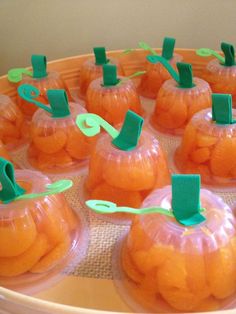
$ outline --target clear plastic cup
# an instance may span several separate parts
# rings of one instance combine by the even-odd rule
[[[198,173],[201,175],[202,181],[205,184],[215,187],[235,188],[236,178],[236,124],[222,125],[212,121],[212,109],[206,109],[194,115],[194,116],[186,127],[181,144],[177,149],[174,157],[177,168],[183,173]],[[236,110],[233,108],[233,116],[236,117]]]
[[[40,92],[40,94],[38,98],[37,96],[37,100],[46,105],[48,104],[47,91],[50,89],[65,89],[68,95],[70,96],[69,91],[65,85],[65,84],[60,75],[58,72],[48,72],[46,77],[40,78],[35,78],[25,75],[23,75],[23,77],[19,85],[19,86],[23,84],[29,84],[36,87]],[[34,104],[27,101],[26,101],[18,95],[17,100],[18,104],[22,111],[25,115],[26,116],[31,119],[33,115],[36,111],[39,108]]]
[[[119,291],[126,302],[137,311],[154,313],[193,312],[208,311],[235,307],[235,301],[236,283],[235,279],[236,273],[236,221],[231,209],[222,199],[205,189],[200,190],[201,206],[205,208],[204,215],[207,221],[195,226],[187,227],[179,224],[174,218],[158,214],[139,215],[135,217],[127,236],[122,242],[118,265],[119,269],[114,272]],[[161,190],[156,190],[144,200],[142,207],[160,206],[167,209],[171,209],[171,187],[167,186]]]
[[[143,200],[153,189],[162,187],[170,183],[170,178],[169,171],[165,155],[162,150],[158,141],[149,131],[143,130],[137,147],[130,151],[123,151],[112,145],[109,134],[101,134],[92,152],[89,164],[89,172],[85,182],[85,188],[86,194],[89,199],[100,199],[114,202],[120,206],[127,206],[139,208]],[[111,214],[119,219],[129,218],[132,216],[125,214]]]
[[[84,226],[82,226],[81,222],[70,207],[62,194],[58,194],[32,199],[16,200],[6,204],[0,203],[0,285],[16,290],[35,289],[37,285],[42,285],[56,277],[62,276],[62,272],[72,261],[78,257],[80,248],[85,244],[81,242],[81,237]],[[27,170],[15,170],[16,182],[25,189],[27,193],[40,193],[45,191],[45,186],[51,183],[48,177],[39,172]]]
[[[51,173],[64,173],[79,170],[86,165],[92,149],[93,144],[96,140],[96,138],[89,138],[82,134],[76,125],[75,122],[77,115],[88,112],[79,103],[70,103],[70,110],[71,114],[67,117],[61,118],[55,118],[51,116],[51,114],[42,109],[38,109],[32,119],[30,137],[31,135],[31,139],[27,154],[29,163],[35,168],[41,171]]]
[[[203,75],[204,79],[208,82],[211,88],[213,93],[219,93],[230,94],[232,95],[234,107],[235,107],[236,97],[236,65],[232,66],[226,66],[220,63],[219,59],[214,59],[208,63],[206,69],[203,73]]]
[[[159,90],[165,81],[171,79],[171,75],[169,73],[161,63],[158,63],[154,64],[147,61],[146,62],[146,74],[142,75],[141,77],[141,81],[138,87],[138,91],[141,96],[152,99],[156,99]],[[183,58],[182,56],[178,54],[174,54],[173,58],[168,62],[174,67],[172,68],[177,69],[176,64],[177,62],[181,62]]]
[[[86,99],[86,93],[89,86],[91,82],[103,76],[103,65],[96,65],[94,57],[93,59],[89,59],[82,64],[80,72],[79,83],[80,87],[80,91],[79,95],[81,99]],[[109,64],[114,64],[118,67],[117,68],[118,75],[124,75],[124,73],[121,65],[118,60],[117,60],[113,58],[109,58]]]
[[[9,97],[4,95],[0,95],[0,139],[8,150],[14,150],[18,148],[24,144],[28,141],[29,125],[25,120],[24,116],[21,111],[13,101]]]
[[[211,107],[212,102],[211,97],[211,90],[209,84],[205,81],[198,78],[194,78],[193,81],[195,86],[191,88],[182,88],[178,87],[176,81],[172,79],[165,82],[160,89],[157,96],[154,112],[151,116],[150,121],[153,128],[164,133],[175,135],[182,135],[187,124],[195,113],[201,110],[206,108]]]
[[[140,115],[142,114],[141,102],[137,93],[136,88],[132,80],[127,80],[123,82],[119,85],[111,86],[103,86],[103,80],[104,79],[100,78],[93,81],[89,86],[87,91],[86,100],[86,107],[89,112],[94,113],[99,115],[109,123],[112,125],[120,124],[123,121],[128,110],[131,110]],[[123,79],[123,77],[119,77],[119,79]]]

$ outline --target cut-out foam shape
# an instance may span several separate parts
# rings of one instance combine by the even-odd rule
[[[76,118],[76,124],[83,134],[90,137],[99,134],[101,130],[101,126],[113,139],[112,144],[121,150],[128,151],[134,149],[137,145],[141,134],[143,122],[143,118],[133,112],[129,110],[126,115],[123,125],[120,132],[118,131],[102,118],[98,115],[89,113],[81,114]]]
[[[117,77],[117,66],[112,64],[104,64],[103,67],[103,85],[104,87],[108,87],[117,85],[117,82],[118,84],[120,80]]]
[[[45,105],[42,103],[36,100],[35,98],[39,97],[40,93],[40,91],[34,86],[27,84],[23,84],[18,87],[18,92],[19,96],[30,103],[33,103],[40,108],[43,109],[51,114],[53,118],[62,118],[66,117],[70,115],[70,112],[68,100],[65,90],[59,90],[61,89],[53,90],[48,90],[47,92],[47,96],[49,101],[50,107]]]
[[[138,115],[132,111],[128,110],[126,115],[125,118],[123,125],[119,134],[116,138],[113,139],[112,144],[119,148],[120,149],[125,151],[129,151],[135,148],[138,144],[139,139],[141,135],[143,123],[143,118]]]
[[[24,74],[32,77],[33,76],[33,72],[30,71],[24,68],[13,68],[15,69],[10,69],[8,72],[7,77],[9,81],[13,83],[17,83],[21,81],[22,79],[22,75]]]
[[[221,63],[224,63],[225,62],[225,58],[215,51],[211,49],[207,48],[201,48],[196,50],[196,54],[200,56],[205,57],[213,56],[217,58]]]
[[[4,203],[8,203],[12,201],[17,197],[25,193],[25,191],[21,186],[16,183],[13,164],[11,162],[0,157],[0,181],[2,188],[0,192],[0,200]]]
[[[181,224],[188,226],[196,225],[202,223],[207,219],[200,213],[201,206],[200,199],[200,175],[189,175],[173,174],[172,177],[172,207],[174,215],[177,221]]]
[[[218,124],[224,124],[224,125],[236,123],[236,120],[233,119],[232,108],[232,96],[228,94],[212,94],[212,120],[216,122]]]
[[[151,56],[147,56],[147,60],[152,63],[156,63],[160,62],[166,69],[170,74],[172,77],[178,84],[180,88],[191,88],[195,86],[193,82],[192,68],[191,64],[187,63],[178,62],[177,65],[178,70],[178,74],[166,59],[160,56],[156,56],[150,55]]]
[[[172,59],[174,51],[175,45],[175,39],[170,37],[165,37],[163,41],[162,50],[162,57],[168,60]],[[151,54],[155,56],[158,55],[153,48],[151,48],[146,42],[142,42],[142,41],[138,43],[139,47],[143,49],[151,52]]]
[[[224,65],[225,66],[234,66],[235,64],[235,55],[234,46],[231,44],[224,42],[222,42],[221,45],[221,49],[224,54],[224,57],[223,57],[215,51],[211,49],[205,48],[201,48],[196,50],[196,54],[203,57],[214,56],[220,61],[220,63]]]
[[[103,65],[108,63],[109,61],[106,56],[106,52],[105,47],[94,47],[93,49],[95,57],[95,64],[98,65]]]
[[[57,194],[61,193],[69,189],[73,186],[73,182],[71,180],[67,180],[63,179],[65,180],[60,180],[52,183],[45,186],[45,192],[37,193],[26,194],[16,197],[15,201],[16,200],[29,199],[32,199],[46,196],[50,195]]]
[[[39,79],[46,77],[47,77],[47,60],[45,55],[32,55],[31,60],[33,71],[33,77]]]

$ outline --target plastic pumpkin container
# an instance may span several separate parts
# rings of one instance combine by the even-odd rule
[[[234,107],[235,107],[236,97],[236,68],[234,48],[233,45],[224,42],[221,44],[221,48],[224,54],[224,60],[223,62],[216,58],[210,61],[206,66],[202,74],[202,76],[209,84],[212,90],[212,92],[217,93],[231,94],[232,95]]]
[[[3,192],[1,192],[0,235],[0,285],[16,290],[37,289],[37,286],[41,287],[55,277],[62,276],[62,272],[69,263],[78,256],[78,248],[86,243],[80,243],[83,228],[80,219],[75,215],[62,194],[55,194],[29,199],[14,199],[3,202]],[[48,177],[41,173],[29,170],[15,170],[15,177],[17,188],[21,193],[22,187],[26,193],[40,193],[45,191],[47,185],[51,183]],[[4,192],[5,181],[1,181]],[[2,166],[2,158],[0,161]]]
[[[29,125],[25,120],[24,116],[21,111],[13,101],[8,96],[4,95],[0,95],[0,139],[5,146],[9,150],[14,150],[18,148],[27,142],[29,138],[28,139]]]
[[[140,100],[135,86],[132,80],[127,80],[121,81],[122,77],[117,78],[117,69],[115,65],[103,65],[103,77],[93,81],[89,86],[87,90],[86,99],[86,108],[89,112],[94,113],[100,116],[104,119],[110,124],[115,125],[124,121],[125,115],[129,109],[141,115],[142,111]]]
[[[59,73],[55,71],[47,71],[47,63],[46,56],[38,55],[32,55],[32,59],[31,59],[33,71],[33,76],[24,75],[18,86],[25,84],[29,84],[36,87],[39,91],[39,95],[38,95],[40,102],[44,104],[48,104],[47,91],[50,89],[66,89],[68,95],[69,95],[69,91],[66,86]],[[22,111],[30,120],[38,108],[34,103],[29,103],[20,97],[17,97],[17,102]]]
[[[190,64],[182,63],[177,64],[179,73],[178,75],[166,60],[160,57],[151,56],[149,60],[154,60],[162,62],[167,69],[172,73],[173,79],[168,80],[163,84],[158,93],[154,110],[151,116],[150,121],[153,128],[161,132],[173,135],[182,135],[186,125],[195,113],[211,106],[211,90],[207,82],[199,78],[192,78],[192,68]]]
[[[138,91],[141,96],[152,99],[156,99],[159,90],[163,84],[166,80],[171,79],[171,76],[167,70],[163,67],[161,63],[154,64],[146,61],[145,70],[146,68],[146,73],[141,78],[140,83],[138,87]],[[169,61],[173,68],[176,69],[176,63],[182,61],[183,57],[179,54],[175,54],[174,51],[175,39],[171,38],[165,38],[163,42],[162,53],[162,57]]]
[[[193,312],[209,311],[234,307],[236,287],[235,277],[236,271],[236,245],[236,221],[231,209],[220,198],[209,191],[202,189],[200,193],[201,204],[205,209],[204,215],[207,220],[196,226],[184,226],[177,222],[174,218],[157,214],[137,215],[134,220],[126,238],[122,241],[120,255],[115,254],[114,259],[119,258],[119,269],[113,274],[119,291],[123,299],[137,312],[165,313],[182,312],[186,313]],[[170,186],[154,192],[148,196],[143,203],[143,208],[159,206],[170,210],[172,195]]]
[[[94,50],[94,58],[90,58],[84,62],[81,66],[80,71],[79,84],[80,88],[80,92],[79,94],[80,98],[84,99],[86,98],[86,94],[88,87],[92,81],[101,77],[102,77],[103,73],[103,65],[106,64],[113,64],[117,66],[117,69],[118,75],[124,75],[122,67],[118,59],[110,58],[108,59],[106,56],[106,52],[104,47],[96,47],[92,50]]]
[[[180,171],[184,173],[197,173],[201,174],[202,182],[213,187],[217,187],[234,188],[236,180],[236,124],[234,123],[221,121],[224,117],[223,111],[227,109],[227,105],[231,103],[231,96],[223,94],[221,95],[213,94],[213,105],[218,105],[220,110],[218,116],[214,117],[214,110],[206,109],[194,115],[185,130],[181,145],[177,149],[175,153],[175,163]],[[231,115],[236,116],[236,110],[231,111]]]
[[[121,206],[124,205],[139,208],[144,198],[154,189],[168,184],[170,179],[169,171],[166,158],[158,140],[154,137],[152,133],[147,130],[143,130],[141,134],[140,125],[142,118],[130,111],[128,111],[125,121],[118,136],[112,142],[109,134],[102,133],[99,137],[90,157],[88,175],[85,181],[85,186],[86,198],[111,201],[116,203]],[[128,146],[133,142],[132,148],[126,149],[121,145],[121,142]],[[129,217],[125,214],[121,214],[120,218]],[[131,123],[135,121],[136,125]]]
[[[64,90],[49,90],[47,94],[51,108],[52,109],[46,110],[50,107],[39,105],[42,107],[36,111],[32,119],[30,135],[31,140],[27,152],[27,157],[30,164],[35,168],[45,172],[55,173],[70,172],[79,170],[86,165],[91,152],[92,146],[96,138],[90,139],[83,135],[77,127],[75,123],[76,116],[87,112],[79,103],[68,103],[68,101]],[[24,85],[22,85],[24,98]]]

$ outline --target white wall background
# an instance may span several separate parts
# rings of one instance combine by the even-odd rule
[[[9,68],[30,65],[30,55],[34,53],[46,54],[49,60],[90,52],[93,46],[105,46],[109,49],[126,48],[136,47],[138,41],[143,40],[155,47],[161,46],[163,36],[171,36],[177,38],[176,47],[209,47],[217,49],[222,40],[236,44],[236,0],[0,0],[0,74],[5,73]]]

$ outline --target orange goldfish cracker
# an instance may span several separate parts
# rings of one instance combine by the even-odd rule
[[[236,274],[236,265],[232,248],[229,245],[219,249],[217,252],[210,253],[206,256],[205,260],[206,266],[206,273],[207,281],[211,290],[211,294],[215,297],[219,299],[223,299],[231,295],[235,292],[236,288],[235,282]]]
[[[68,252],[70,247],[71,240],[69,236],[66,237],[66,238],[48,253],[39,260],[30,270],[30,272],[35,273],[41,273],[45,272],[49,270],[60,260],[67,255]]]
[[[210,167],[213,174],[213,175],[223,177],[229,177],[231,169],[235,167],[236,165],[236,139],[234,138],[223,138],[223,139],[219,141],[213,149],[211,158],[210,163]]]
[[[190,156],[193,162],[198,163],[203,163],[207,162],[210,158],[210,150],[206,147],[202,148],[200,148],[192,151],[191,155]]]
[[[32,245],[35,240],[37,233],[35,224],[30,213],[29,212],[22,215],[22,216],[7,220],[4,221],[4,219],[0,220],[0,257],[12,257],[17,256],[21,254],[27,250]]]
[[[58,152],[65,146],[67,139],[66,133],[61,130],[57,130],[56,132],[51,135],[47,136],[36,136],[33,138],[33,142],[37,149],[38,149],[44,153],[47,154],[53,154]]]
[[[141,196],[139,192],[123,190],[111,186],[106,183],[101,183],[103,184],[98,185],[91,193],[90,197],[93,199],[98,199],[110,201],[115,202],[117,205],[122,206],[128,206],[132,207],[139,208],[142,202],[142,200]]]
[[[29,271],[38,261],[45,253],[47,249],[48,245],[48,243],[45,235],[39,234],[31,246],[23,253],[22,254],[15,257],[1,257],[0,260],[0,276],[4,276],[8,277],[17,276],[25,273]]]

